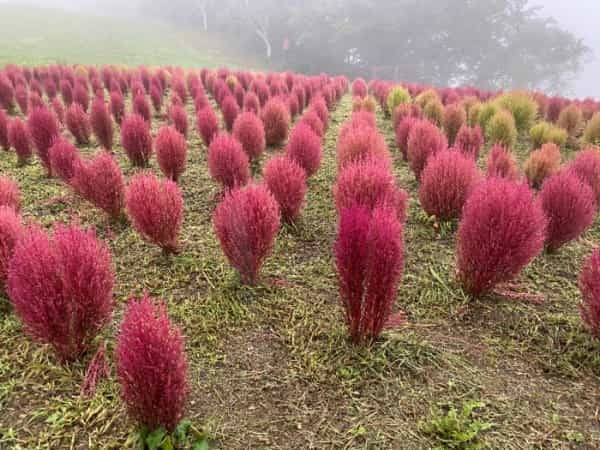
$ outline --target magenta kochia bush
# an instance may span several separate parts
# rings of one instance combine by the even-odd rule
[[[417,180],[420,180],[421,174],[426,164],[429,157],[447,148],[447,142],[446,138],[437,126],[426,120],[421,120],[412,127],[409,136],[407,144],[407,157],[410,167],[413,171]]]
[[[211,177],[218,182],[227,190],[247,184],[250,178],[250,171],[248,157],[239,141],[233,137],[227,134],[219,134],[211,143],[208,150],[208,166]]]
[[[47,108],[43,107],[41,108],[34,108],[30,113],[28,119],[28,129],[37,154],[46,169],[48,176],[52,175],[48,152],[54,141],[59,135],[59,125],[55,114]]]
[[[480,183],[470,195],[464,207],[458,232],[457,253],[458,277],[466,291],[475,296],[483,294],[494,288],[497,284],[510,281],[516,277],[526,265],[542,251],[545,239],[547,222],[540,203],[526,184],[513,182],[503,178],[494,177]]]
[[[4,110],[0,107],[0,147],[7,152],[10,148],[10,144],[8,132],[9,124],[9,120],[7,115]]]
[[[223,117],[224,122],[227,130],[231,131],[234,123],[237,117],[240,113],[240,109],[237,103],[235,98],[231,95],[227,95],[223,101],[221,106]]]
[[[10,123],[8,127],[8,139],[11,147],[14,148],[20,165],[24,165],[32,156],[31,142],[29,133],[26,122],[20,118],[15,118]]]
[[[221,201],[214,212],[213,219],[214,228],[222,248],[230,263],[239,273],[244,283],[253,284],[257,282],[260,269],[264,261],[271,251],[275,238],[280,226],[280,212],[277,202],[266,186],[253,184],[243,188],[234,190],[226,194],[225,198]]]
[[[188,380],[188,366],[183,337],[179,329],[173,325],[169,319],[164,302],[155,303],[146,293],[142,299],[129,299],[117,338],[116,351],[116,364],[121,390],[121,396],[126,405],[129,415],[143,427],[152,431],[162,427],[172,433],[183,417],[189,391]]]
[[[396,128],[396,143],[404,159],[407,159],[407,149],[408,141],[411,129],[415,124],[419,123],[419,119],[409,116],[402,119]]]
[[[307,124],[299,123],[292,131],[285,150],[287,156],[301,166],[305,171],[308,177],[312,176],[320,167],[322,155],[322,148],[320,139]]]
[[[19,212],[21,208],[21,196],[19,188],[17,183],[11,179],[5,176],[0,176],[0,206],[6,206],[11,208],[17,212]]]
[[[101,153],[88,162],[78,159],[75,164],[75,171],[71,183],[74,190],[86,200],[90,202],[108,214],[111,219],[116,220],[121,216],[124,204],[124,182],[123,175],[120,168],[114,158],[107,151],[102,151]]]
[[[91,124],[88,116],[79,103],[73,103],[66,109],[65,120],[68,129],[75,139],[78,145],[86,145],[89,143],[91,132]]]
[[[405,219],[408,196],[405,191],[397,188],[395,178],[390,169],[388,164],[378,159],[368,159],[349,164],[339,172],[333,191],[337,211],[339,215],[345,209],[355,206],[360,206],[372,211],[379,207],[389,207],[396,210],[398,218],[403,223]]]
[[[132,114],[124,117],[121,128],[121,143],[129,160],[133,166],[142,167],[147,167],[149,163],[152,154],[153,144],[152,138],[150,130],[150,125],[140,116],[136,114]]]
[[[178,237],[183,220],[184,204],[181,192],[176,183],[170,180],[160,180],[152,174],[142,173],[133,177],[128,184],[125,197],[127,212],[136,231],[147,241],[159,246],[166,255],[179,252]]]
[[[286,156],[275,156],[268,161],[263,170],[263,177],[266,185],[277,201],[280,208],[282,219],[288,222],[292,222],[299,216],[304,200],[307,188],[306,172],[297,163]]]
[[[484,142],[482,130],[479,125],[472,127],[468,127],[467,125],[463,125],[458,132],[455,140],[454,147],[465,155],[469,156],[476,161],[478,157]]]
[[[197,114],[196,122],[199,133],[205,145],[208,146],[210,145],[214,137],[218,134],[219,128],[219,124],[218,119],[215,113],[211,107],[207,106],[199,111]]]
[[[93,231],[82,230],[76,225],[57,225],[52,239],[41,228],[35,227],[26,230],[16,245],[9,264],[8,281],[8,294],[15,311],[28,331],[34,338],[51,345],[62,360],[75,360],[88,350],[95,336],[110,319],[113,307],[112,293],[114,282],[110,251],[98,238]]]
[[[500,144],[495,144],[490,150],[488,155],[487,168],[486,173],[487,177],[498,177],[505,178],[512,181],[517,181],[521,178],[521,174],[515,158],[512,153]]]
[[[177,182],[181,174],[185,171],[187,160],[187,144],[183,135],[175,127],[164,127],[159,130],[155,140],[155,147],[158,163],[161,170],[166,177]]]
[[[124,98],[120,91],[112,91],[110,97],[110,107],[112,115],[116,123],[120,125],[125,114],[125,105]]]
[[[111,116],[103,99],[97,96],[92,103],[90,117],[91,125],[95,136],[101,146],[110,151],[112,150],[114,133]]]
[[[595,198],[596,206],[600,209],[600,151],[594,148],[590,148],[578,152],[575,158],[571,162],[567,168],[574,173],[592,188]]]
[[[546,244],[548,250],[555,251],[563,245],[581,236],[591,225],[594,219],[596,210],[593,189],[571,171],[563,171],[550,177],[543,183],[540,195],[541,204],[548,221]]]
[[[188,117],[187,113],[184,107],[180,105],[172,105],[169,109],[169,123],[180,133],[187,139],[188,133],[188,128],[189,124]]]
[[[4,291],[7,277],[9,260],[12,256],[15,245],[22,234],[22,227],[21,220],[17,212],[11,208],[6,206],[0,206],[0,292]]]
[[[53,174],[57,176],[66,183],[70,183],[70,182],[74,175],[76,165],[79,158],[80,157],[78,149],[69,141],[63,138],[58,138],[49,151],[49,156]]]
[[[582,301],[580,304],[580,310],[582,318],[584,322],[590,331],[596,338],[600,339],[600,248],[595,248],[590,258],[585,264],[579,280],[579,286],[582,296]]]
[[[341,299],[344,307],[346,321],[352,341],[356,344],[363,342],[369,343],[376,339],[383,329],[390,315],[402,275],[404,262],[403,227],[394,210],[380,207],[371,212],[366,208],[358,206],[342,209],[336,243],[334,247]]]
[[[233,136],[241,143],[244,150],[250,159],[256,159],[263,153],[266,145],[263,123],[257,115],[251,112],[243,112],[237,116],[233,126]]]
[[[264,126],[265,132],[266,144],[272,146],[280,145],[284,142],[288,135],[291,119],[289,111],[285,103],[279,98],[271,98],[262,109],[261,116]]]
[[[450,220],[459,217],[466,200],[480,178],[479,172],[473,159],[454,149],[449,149],[440,152],[430,157],[421,175],[421,183],[419,189],[419,197],[422,207],[428,215],[435,216],[440,220]]]

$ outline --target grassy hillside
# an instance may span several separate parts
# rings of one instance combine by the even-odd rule
[[[259,68],[257,64],[243,57],[214,37],[202,34],[187,36],[167,26],[153,22],[109,18],[48,8],[41,8],[10,3],[2,3],[0,9],[0,65],[11,63],[36,65],[49,63],[120,64],[175,65],[201,67],[214,67],[224,65],[231,67]]]

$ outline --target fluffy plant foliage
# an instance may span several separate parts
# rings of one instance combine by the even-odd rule
[[[436,125],[436,126],[441,127],[444,125],[444,119],[445,113],[444,106],[438,98],[427,103],[424,107],[422,113],[423,117]],[[449,117],[449,122],[455,122],[457,118],[456,116],[453,118]],[[450,123],[451,128],[457,124]]]
[[[262,266],[272,249],[276,235],[280,227],[280,211],[276,200],[266,186],[253,184],[227,193],[216,209],[213,216],[213,225],[223,251],[230,263],[240,274],[242,282],[251,285],[256,284]]]
[[[389,160],[390,156],[388,148],[384,138],[375,127],[366,124],[360,120],[355,119],[343,128],[338,139],[337,146],[337,156],[338,168],[342,168],[346,165],[350,163],[362,160],[375,158],[380,159]]]
[[[559,116],[557,124],[558,126],[566,131],[569,136],[573,137],[577,135],[581,132],[581,128],[584,120],[582,111],[580,107],[574,104],[571,104],[562,110]]]
[[[530,137],[535,148],[538,148],[547,143],[553,143],[558,146],[561,146],[565,144],[568,136],[567,131],[548,122],[544,122],[542,121],[533,126],[530,130]]]
[[[392,114],[393,111],[401,104],[410,103],[411,99],[410,93],[402,86],[396,86],[391,89],[387,95],[386,101],[386,105],[388,114]]]
[[[540,203],[526,184],[513,182],[504,178],[494,177],[479,184],[468,198],[463,209],[457,240],[457,261],[458,277],[466,291],[476,297],[488,292],[500,283],[508,282],[514,279],[528,263],[532,261],[543,249],[546,233],[547,222]]]
[[[184,203],[181,191],[175,182],[168,180],[160,180],[152,174],[142,173],[131,178],[127,187],[125,195],[125,201],[127,212],[136,231],[147,241],[160,247],[166,255],[179,252],[178,237],[183,220]]]
[[[444,108],[443,117],[443,127],[447,137],[450,146],[453,146],[458,133],[466,122],[466,113],[462,105],[458,104],[449,104]]]
[[[265,133],[262,121],[260,119],[254,112],[244,112],[238,115],[233,126],[233,135],[241,144],[249,159],[252,160],[257,159],[261,156],[265,149],[266,144]]]
[[[52,174],[48,152],[53,143],[59,136],[59,123],[54,113],[45,107],[35,108],[30,112],[28,118],[28,130],[36,151],[36,153],[46,170],[50,177]]]
[[[588,122],[585,128],[583,136],[583,141],[588,144],[593,145],[600,146],[600,112],[596,112]]]
[[[129,160],[133,166],[140,167],[147,167],[152,155],[153,143],[149,124],[140,116],[136,114],[132,114],[124,117],[121,128],[121,143]]]
[[[465,155],[470,157],[475,160],[477,160],[484,143],[483,134],[479,125],[475,125],[474,127],[463,125],[458,132],[458,133],[454,142],[454,147]]]
[[[380,207],[372,211],[360,206],[353,206],[342,210],[334,250],[339,282],[339,289],[347,325],[351,339],[355,344],[370,343],[378,337],[391,314],[399,283],[402,277],[404,260],[403,227],[394,210]]]
[[[0,206],[0,292],[4,291],[8,273],[8,267],[10,259],[12,256],[14,248],[19,238],[22,236],[23,230],[21,219],[17,212],[13,209],[7,206]]]
[[[101,97],[96,97],[92,103],[90,115],[91,126],[98,143],[104,148],[109,151],[111,151],[113,147],[114,131],[111,116],[105,102]]]
[[[83,230],[76,225],[56,225],[52,238],[39,227],[32,227],[26,230],[16,244],[9,266],[7,286],[9,297],[14,309],[30,335],[44,343],[51,345],[60,358],[65,361],[75,360],[89,349],[94,338],[111,317],[113,306],[112,294],[114,283],[114,276],[109,249],[96,237],[95,232]]]
[[[240,142],[230,135],[223,133],[214,138],[209,147],[207,160],[210,175],[216,181],[222,185],[225,190],[229,190],[247,184],[250,178],[249,160],[247,155],[244,151]]]
[[[548,222],[546,244],[549,251],[555,251],[565,244],[580,237],[591,225],[594,219],[596,211],[594,194],[590,186],[580,179],[577,175],[570,171],[563,171],[548,178],[543,184],[540,194],[540,200]]]
[[[68,184],[70,182],[74,175],[76,165],[79,158],[79,151],[71,142],[63,138],[58,138],[49,150],[49,157],[52,170],[52,173]]]
[[[405,160],[407,159],[407,149],[410,132],[415,124],[419,122],[418,118],[408,116],[401,120],[395,130],[396,139],[396,143],[402,155]]]
[[[300,123],[306,124],[310,126],[314,133],[322,139],[325,132],[325,128],[319,116],[314,110],[310,110],[305,113],[301,118]]]
[[[69,131],[73,136],[78,145],[85,145],[89,144],[91,132],[91,124],[88,116],[79,103],[73,103],[66,109],[65,120],[66,124]]]
[[[132,104],[132,108],[133,114],[137,115],[142,118],[145,122],[150,123],[152,118],[152,113],[150,105],[145,95],[141,93],[134,96]]]
[[[292,131],[290,137],[286,146],[285,153],[287,157],[294,161],[303,168],[307,175],[309,177],[316,173],[320,166],[322,157],[322,147],[320,138],[314,133],[311,127],[300,122]]]
[[[231,131],[234,123],[237,117],[240,113],[240,109],[235,98],[231,95],[229,95],[223,100],[221,108],[223,114],[223,118],[225,126],[228,131]]]
[[[7,152],[10,148],[10,143],[8,135],[9,121],[8,117],[4,110],[0,108],[0,147]]]
[[[546,178],[559,171],[561,166],[561,158],[560,149],[554,144],[549,143],[543,145],[540,149],[533,151],[525,163],[524,168],[525,174],[530,185],[535,188],[540,188],[543,182]]]
[[[275,156],[268,161],[263,170],[263,178],[266,185],[276,200],[279,206],[282,219],[287,222],[293,222],[299,217],[304,201],[305,196],[307,189],[307,176],[302,167],[293,160],[286,156]]]
[[[577,153],[576,157],[569,164],[568,169],[573,172],[592,188],[594,193],[596,206],[600,208],[600,151],[595,148],[588,148]]]
[[[360,78],[356,78],[358,79],[355,79],[352,85],[352,93],[354,97],[358,97],[362,99],[363,98],[367,96],[367,85],[364,79]]]
[[[261,116],[264,125],[266,144],[270,146],[276,146],[282,144],[288,136],[291,120],[290,114],[288,109],[284,102],[276,97],[269,99],[262,109]]]
[[[155,430],[163,427],[172,433],[183,417],[189,393],[188,374],[188,365],[183,337],[180,330],[170,322],[164,302],[156,302],[146,294],[141,298],[132,298],[128,301],[118,335],[115,353],[117,370],[121,391],[121,396],[126,406],[128,414],[142,426],[149,430]]]
[[[118,91],[112,91],[110,97],[110,106],[111,112],[115,122],[120,125],[125,114],[125,103],[123,95]]]
[[[11,179],[5,176],[0,176],[0,206],[4,206],[12,208],[16,212],[20,212],[21,206],[21,195],[18,184]]]
[[[468,197],[480,179],[480,174],[473,159],[454,149],[440,151],[429,159],[421,175],[421,183],[419,189],[419,197],[422,207],[428,215],[434,216],[443,221],[454,219],[460,217],[462,209]]]
[[[377,159],[368,159],[349,164],[340,171],[333,189],[333,193],[338,214],[340,214],[343,210],[357,205],[372,211],[379,207],[394,208],[401,223],[405,221],[408,196],[405,192],[397,187],[395,178],[388,164]]]
[[[447,142],[446,138],[436,125],[426,120],[421,120],[412,126],[407,143],[407,157],[410,167],[415,175],[416,179],[420,180],[421,174],[427,162],[430,157],[447,148]]]
[[[124,180],[122,172],[119,166],[113,157],[107,151],[103,151],[88,162],[82,159],[76,160],[74,174],[71,180],[71,185],[76,192],[83,198],[105,212],[112,220],[116,220],[121,216],[124,204]]]
[[[486,129],[487,140],[492,144],[499,144],[509,148],[513,148],[517,140],[517,130],[514,119],[510,112],[504,110],[500,110],[493,115],[487,124]]]
[[[538,104],[528,93],[515,91],[501,95],[496,101],[499,106],[509,111],[513,118],[516,128],[520,132],[524,132],[530,129],[536,119],[538,112]]]
[[[197,127],[200,135],[205,145],[208,146],[210,145],[214,137],[218,134],[219,130],[219,124],[218,119],[214,111],[210,106],[206,106],[206,107],[198,111],[196,119]]]
[[[24,165],[30,159],[32,155],[31,140],[26,122],[19,118],[15,118],[9,123],[8,130],[8,138],[10,145],[15,151],[17,155],[19,165]]]
[[[496,143],[489,151],[487,162],[486,176],[489,178],[496,177],[505,178],[514,181],[518,181],[521,177],[519,167],[513,154],[504,147]]]
[[[169,119],[169,123],[182,135],[187,139],[188,133],[188,129],[189,125],[188,116],[186,110],[183,106],[179,105],[172,105],[169,109],[169,114],[168,112]]]
[[[163,174],[168,178],[176,182],[178,181],[181,174],[185,171],[187,162],[187,143],[184,136],[174,127],[161,127],[155,139],[155,147],[158,164]]]
[[[582,318],[592,335],[600,340],[600,248],[595,248],[590,258],[586,261],[579,279],[579,286],[582,296],[582,300],[579,307]]]

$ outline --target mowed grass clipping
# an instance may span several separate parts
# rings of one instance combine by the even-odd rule
[[[406,266],[395,304],[407,312],[408,326],[386,331],[372,348],[354,347],[348,340],[338,296],[332,250],[336,229],[336,215],[331,189],[336,177],[336,142],[340,127],[351,116],[352,98],[347,94],[332,114],[325,137],[322,166],[309,182],[306,206],[297,225],[282,227],[257,287],[244,286],[223,256],[210,219],[220,196],[220,187],[209,178],[205,148],[196,132],[192,103],[186,106],[191,119],[187,168],[180,181],[186,207],[179,254],[166,259],[158,248],[143,242],[130,225],[110,226],[102,213],[72,194],[59,180],[46,178],[39,161],[17,169],[14,153],[0,153],[0,171],[18,181],[23,197],[23,216],[47,226],[76,217],[84,226],[94,226],[112,249],[117,278],[115,318],[97,341],[107,343],[108,356],[114,353],[114,339],[127,297],[147,292],[166,301],[171,319],[183,330],[190,363],[191,400],[187,414],[196,429],[205,431],[217,449],[400,449],[445,448],[447,435],[457,432],[453,441],[465,440],[475,431],[480,444],[495,449],[599,447],[600,440],[597,412],[600,345],[583,329],[577,308],[579,270],[600,237],[600,221],[579,240],[554,255],[541,255],[527,268],[514,287],[515,292],[545,299],[541,306],[495,295],[471,302],[455,282],[454,252],[456,223],[441,225],[426,217],[417,199],[417,181],[395,147],[390,120],[377,110],[378,126],[393,151],[394,171],[399,183],[410,195],[406,233]],[[0,314],[0,448],[73,448],[112,449],[133,448],[135,426],[128,419],[119,396],[115,372],[100,384],[91,400],[78,395],[89,357],[75,364],[61,365],[48,347],[29,341],[4,296]],[[137,172],[128,162],[120,145],[114,146],[119,163],[128,177]],[[267,159],[283,150],[271,147],[253,169],[257,179]],[[532,145],[523,137],[516,151],[521,165]],[[81,152],[88,157],[100,150],[94,142]],[[164,117],[153,118],[153,134],[166,122]],[[150,167],[158,175],[159,171],[154,157]],[[572,151],[564,149],[563,158],[572,158]],[[478,160],[481,166],[488,154],[485,150]]]

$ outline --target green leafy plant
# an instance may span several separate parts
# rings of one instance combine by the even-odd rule
[[[443,410],[435,410],[428,422],[421,426],[423,432],[435,438],[439,443],[436,449],[450,449],[473,450],[482,448],[482,443],[479,442],[480,433],[491,428],[493,424],[473,417],[475,409],[485,408],[485,403],[473,400],[463,403],[462,407],[459,411],[452,405],[444,416]]]
[[[151,431],[146,428],[141,428],[136,434],[136,440],[140,449],[145,450],[171,450],[180,449],[207,450],[211,449],[207,435],[194,428],[189,420],[182,420],[172,433],[169,433],[164,427]]]

